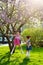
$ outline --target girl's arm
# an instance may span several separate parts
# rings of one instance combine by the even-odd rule
[[[29,46],[31,46],[31,42],[29,42]]]

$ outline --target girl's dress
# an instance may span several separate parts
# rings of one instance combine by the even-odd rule
[[[13,39],[15,40],[13,41],[15,46],[17,45],[21,45],[19,44],[21,43],[20,36],[17,36]]]
[[[32,46],[30,44],[29,48],[27,45],[26,48],[28,50],[32,50]],[[28,46],[30,42],[30,41],[29,39],[27,42]]]

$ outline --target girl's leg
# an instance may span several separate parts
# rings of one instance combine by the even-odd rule
[[[30,49],[28,52],[28,56],[30,57]]]
[[[16,48],[15,44],[11,52],[12,55],[14,51],[15,53],[15,46]]]
[[[16,46],[15,45],[13,53],[15,53]]]
[[[22,54],[23,53],[24,53],[22,48],[20,44],[19,46]]]
[[[26,56],[28,56],[28,49],[26,52]]]
[[[26,56],[30,57],[30,52],[29,49],[26,53]]]

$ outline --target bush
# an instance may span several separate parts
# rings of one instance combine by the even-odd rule
[[[43,29],[41,28],[28,28],[30,29],[26,29],[20,34],[23,36],[24,40],[26,40],[26,36],[29,35],[31,36],[31,39],[32,45],[37,46],[41,46],[41,42],[39,45],[39,42],[43,40]]]

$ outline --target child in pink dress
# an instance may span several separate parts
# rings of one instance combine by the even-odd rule
[[[21,42],[19,41],[21,41],[19,32],[17,32],[17,35],[16,35],[14,40],[13,41],[15,46],[18,45],[19,47]]]
[[[15,37],[13,41],[14,45],[13,50],[12,48],[11,54],[12,54],[16,47],[17,46],[19,46],[22,52],[23,53],[21,45],[21,37],[19,32],[17,32]]]

